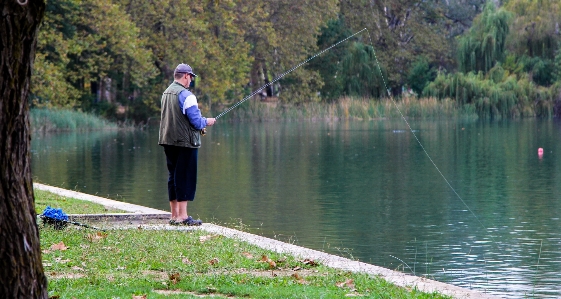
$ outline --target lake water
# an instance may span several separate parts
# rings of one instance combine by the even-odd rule
[[[196,200],[188,206],[190,215],[219,224],[242,225],[250,232],[307,247],[460,286],[511,298],[534,298],[561,297],[561,123],[557,121],[526,120],[493,122],[473,121],[411,121],[412,133],[403,120],[387,121],[220,123],[209,129],[199,153],[199,178]],[[157,128],[149,131],[65,133],[32,136],[32,171],[33,181],[169,211],[167,192],[167,171],[163,149],[157,145]],[[538,148],[544,148],[544,156],[538,157]]]

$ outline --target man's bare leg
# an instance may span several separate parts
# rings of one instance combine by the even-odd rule
[[[181,202],[177,202],[177,209],[176,220],[178,221],[182,221],[188,218],[187,209],[187,207],[188,201],[179,201]]]
[[[170,201],[171,219],[169,220],[177,220],[178,218],[178,201],[176,200],[172,200],[174,201]]]

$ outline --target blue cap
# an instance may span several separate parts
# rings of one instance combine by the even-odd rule
[[[175,70],[175,73],[186,73],[190,74],[195,77],[197,77],[197,76],[193,71],[192,69],[189,65],[185,64],[182,63],[177,66]]]

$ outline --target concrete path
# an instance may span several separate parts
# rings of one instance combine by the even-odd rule
[[[500,298],[495,296],[463,288],[420,277],[410,275],[365,263],[286,243],[276,240],[212,224],[206,223],[199,227],[180,227],[167,225],[167,220],[170,216],[169,212],[117,201],[100,197],[40,184],[34,183],[34,189],[47,191],[64,196],[92,202],[112,208],[130,212],[125,214],[73,215],[78,218],[86,218],[99,220],[124,221],[123,226],[142,224],[144,229],[169,229],[186,230],[201,229],[208,232],[222,235],[226,237],[238,239],[275,252],[289,254],[303,259],[308,258],[330,267],[348,271],[365,273],[380,277],[398,286],[409,288],[414,288],[427,293],[436,292],[456,298]]]

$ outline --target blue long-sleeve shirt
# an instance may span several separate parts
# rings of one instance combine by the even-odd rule
[[[202,117],[201,111],[198,107],[197,98],[188,90],[183,90],[178,96],[179,105],[182,109],[182,113],[187,116],[190,122],[196,130],[201,130],[207,126],[207,122],[206,118]]]

